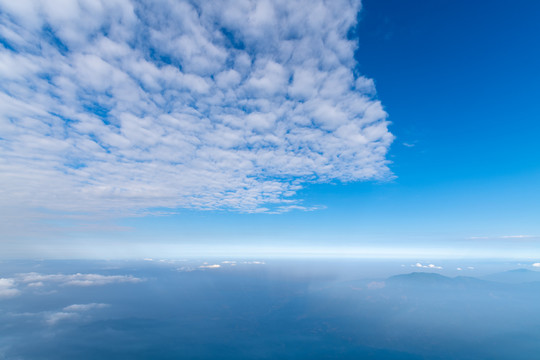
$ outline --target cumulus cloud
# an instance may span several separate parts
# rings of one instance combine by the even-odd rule
[[[50,282],[57,283],[68,286],[95,286],[112,284],[117,283],[137,283],[143,281],[143,279],[135,277],[131,275],[111,275],[89,274],[83,274],[79,273],[75,274],[41,274],[33,272],[31,273],[19,274],[17,280],[22,283],[28,283],[30,287],[33,284]]]
[[[540,267],[540,263],[536,262],[538,263],[533,263],[532,266],[535,267]]]
[[[203,265],[199,266],[199,268],[206,269],[214,269],[219,268],[222,266],[218,264],[212,264],[210,265]]]
[[[15,279],[5,278],[0,278],[0,298],[7,298],[16,296],[20,294],[20,291],[16,288],[16,284],[14,280]]]
[[[417,262],[416,264],[412,265],[411,266],[419,268],[436,269],[440,269],[444,268],[442,266],[438,266],[433,264],[424,265],[421,263]]]
[[[280,212],[296,209],[311,210],[293,197],[306,183],[390,178],[386,153],[393,139],[382,105],[374,96],[373,81],[356,73],[354,55],[356,44],[346,36],[356,22],[360,0],[238,1],[107,0],[63,2],[39,0],[23,1],[0,0],[0,129],[0,198],[4,207],[40,208],[64,212],[96,213],[138,211],[154,208],[232,209],[249,212]]]

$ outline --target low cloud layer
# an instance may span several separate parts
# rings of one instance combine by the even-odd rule
[[[36,312],[14,313],[10,313],[11,316],[18,317],[26,317],[42,319],[46,324],[51,326],[56,325],[60,322],[69,321],[87,321],[92,319],[92,314],[87,314],[94,310],[103,309],[109,307],[109,304],[99,303],[90,303],[86,304],[75,304],[64,307],[61,311],[48,311]]]
[[[357,45],[346,36],[355,25],[360,1],[228,1],[214,2],[109,0],[105,1],[23,1],[0,0],[0,163],[0,198],[4,208],[35,208],[72,212],[135,212],[158,207],[174,208],[231,209],[249,212],[278,212],[307,208],[293,195],[307,183],[390,178],[385,156],[393,138],[387,128],[386,113],[374,95],[373,81],[355,73],[354,51]]]
[[[203,265],[199,266],[199,268],[204,269],[214,269],[219,268],[222,266],[218,264],[212,264],[210,265]]]
[[[128,275],[112,275],[90,274],[42,274],[33,272],[31,273],[24,273],[18,274],[11,278],[0,278],[0,298],[5,298],[14,297],[22,294],[22,290],[27,289],[31,289],[35,290],[44,287],[52,285],[69,286],[99,286],[123,283],[138,283],[144,281],[144,279]],[[75,304],[63,309],[63,312],[70,311],[84,311],[96,308],[101,308],[107,306],[106,304],[93,303],[89,304]]]
[[[44,283],[55,283],[67,286],[97,286],[118,283],[137,283],[143,281],[143,279],[135,277],[131,275],[111,275],[89,274],[83,274],[79,273],[75,274],[49,274],[27,273],[25,274],[19,274],[16,281],[27,285],[31,287],[38,286],[43,286]]]
[[[20,294],[20,292],[16,287],[15,281],[13,279],[5,278],[0,278],[0,298],[7,298],[16,296]]]

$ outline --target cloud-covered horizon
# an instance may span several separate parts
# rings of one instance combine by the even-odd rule
[[[98,213],[140,211],[151,208],[231,209],[249,212],[280,212],[296,209],[310,209],[294,197],[299,189],[312,182],[378,180],[392,178],[385,155],[393,139],[381,103],[376,99],[373,81],[355,72],[356,43],[347,36],[356,23],[361,1],[232,1],[214,2],[184,1],[14,1],[0,0],[0,129],[0,194],[4,208],[41,208],[58,211]]]

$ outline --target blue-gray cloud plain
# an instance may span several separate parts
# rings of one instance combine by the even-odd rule
[[[373,81],[354,72],[356,43],[346,35],[356,23],[360,1],[136,1],[120,0],[18,1],[0,0],[0,195],[3,209],[41,208],[64,212],[127,213],[153,208],[231,209],[247,212],[277,212],[307,208],[293,195],[307,183],[391,178],[386,154],[394,136],[388,131],[387,115],[376,97]]]

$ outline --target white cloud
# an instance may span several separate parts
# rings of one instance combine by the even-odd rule
[[[176,270],[180,272],[192,272],[196,270],[197,269],[191,266],[183,266],[176,269]]]
[[[90,303],[88,304],[75,304],[64,307],[61,311],[48,311],[36,312],[14,313],[8,313],[12,316],[23,317],[36,317],[44,320],[47,324],[52,326],[57,324],[59,322],[67,320],[72,321],[85,321],[91,319],[90,315],[85,313],[95,309],[102,309],[110,306],[109,304],[99,303]]]
[[[535,267],[540,267],[540,263],[533,263],[532,266]]]
[[[54,325],[60,321],[67,320],[72,320],[77,319],[81,316],[79,314],[72,312],[55,312],[53,313],[49,313],[45,315],[45,321],[50,325]]]
[[[222,266],[218,264],[212,264],[210,265],[203,265],[199,266],[199,268],[208,269],[214,269],[219,268]]]
[[[443,267],[442,266],[438,266],[433,264],[424,265],[421,263],[417,262],[416,264],[412,265],[411,266],[419,268],[436,269],[443,269]]]
[[[52,326],[56,324],[61,321],[68,320],[72,321],[77,320],[83,320],[88,319],[88,316],[81,316],[81,312],[87,312],[91,310],[105,308],[109,306],[108,304],[98,303],[90,303],[88,304],[75,304],[65,307],[62,311],[56,312],[49,312],[43,313],[46,323]]]
[[[16,287],[16,285],[14,279],[6,278],[0,278],[0,298],[7,298],[16,296],[20,294],[20,292]]]
[[[508,235],[506,236],[501,236],[501,238],[506,239],[521,239],[528,238],[532,238],[535,236],[529,235]]]
[[[39,0],[20,2],[0,0],[0,34],[8,45],[0,46],[0,125],[3,134],[0,143],[0,205],[9,210],[40,208],[59,211],[92,213],[113,212],[125,214],[156,207],[214,209],[221,208],[252,212],[275,212],[313,208],[291,200],[306,183],[391,178],[385,157],[393,137],[387,129],[386,113],[374,94],[373,81],[353,73],[356,44],[347,38],[348,30],[355,25],[360,1],[225,1],[215,2],[102,0],[61,3]]]
[[[17,281],[23,283],[27,283],[30,285],[39,282],[43,283],[48,282],[60,283],[61,285],[74,286],[95,286],[112,284],[117,283],[137,283],[143,281],[143,279],[128,275],[111,275],[89,274],[81,274],[81,273],[65,275],[65,274],[46,274],[32,273],[18,274]]]
[[[74,304],[63,308],[63,311],[72,312],[83,312],[95,309],[100,309],[105,308],[110,306],[109,304],[99,303],[91,303],[87,304]]]

